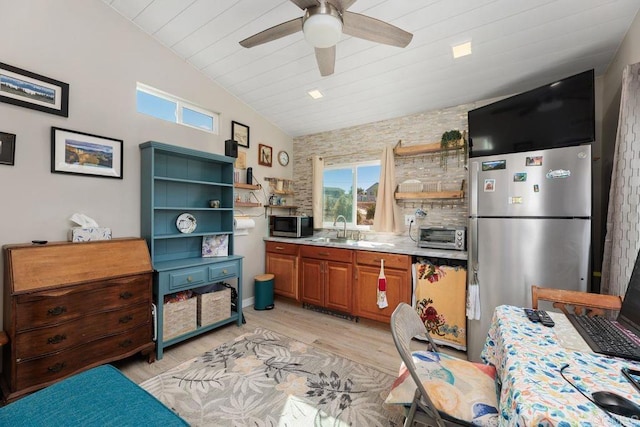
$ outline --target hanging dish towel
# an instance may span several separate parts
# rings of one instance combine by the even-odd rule
[[[470,281],[469,286],[467,298],[466,313],[468,319],[473,320],[480,320],[481,316],[480,295],[479,285],[477,273],[477,269],[474,268],[472,280]]]
[[[466,350],[466,321],[465,312],[466,302],[467,270],[460,266],[436,265],[426,261],[416,264],[417,278],[415,289],[416,310],[432,338],[437,344],[446,345],[461,350]]]
[[[386,278],[384,272],[384,259],[381,259],[381,266],[378,280],[377,295],[377,304],[380,309],[388,307],[388,303],[386,295]]]

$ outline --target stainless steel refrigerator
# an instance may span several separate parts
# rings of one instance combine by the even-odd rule
[[[474,269],[477,269],[481,311],[480,321],[468,319],[468,356],[470,360],[479,361],[495,307],[504,304],[525,307],[531,307],[531,285],[584,291],[588,289],[590,265],[591,203],[591,145],[581,145],[553,149],[469,158],[469,210],[468,255],[469,286],[474,282]]]

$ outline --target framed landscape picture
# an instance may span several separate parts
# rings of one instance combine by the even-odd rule
[[[68,117],[69,84],[65,83],[6,64],[0,62],[0,102],[3,102],[52,114]]]
[[[116,139],[70,130],[52,127],[51,136],[51,172],[87,175],[99,177],[122,179],[123,159],[123,141]]]

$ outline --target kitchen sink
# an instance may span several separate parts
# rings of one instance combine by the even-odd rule
[[[318,238],[313,238],[308,240],[312,242],[317,242],[334,243],[349,244],[349,245],[357,243],[357,241],[355,240],[343,238],[333,237],[316,237]]]
[[[333,237],[315,237],[308,240],[312,242],[327,243],[335,243],[342,244],[350,246],[354,246],[367,248],[390,247],[394,247],[394,244],[390,243],[376,242],[359,240],[355,240],[343,238]]]

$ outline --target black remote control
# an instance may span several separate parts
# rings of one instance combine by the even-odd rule
[[[541,319],[540,318],[537,311],[532,309],[526,308],[525,307],[524,311],[529,320],[535,323],[540,322]]]
[[[555,323],[551,318],[546,311],[542,310],[538,310],[537,312],[540,319],[540,321],[544,326],[551,327],[555,326]]]

